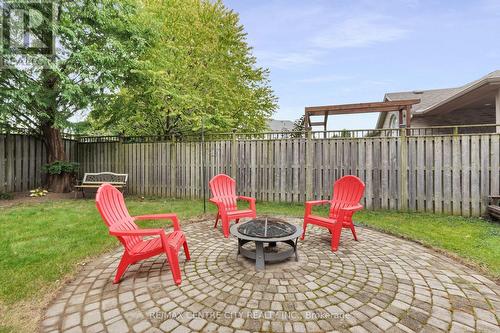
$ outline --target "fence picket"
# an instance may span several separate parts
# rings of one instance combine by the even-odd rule
[[[443,162],[443,141],[441,137],[436,137],[434,144],[434,205],[436,213],[443,213],[442,201],[443,197],[442,184]]]
[[[471,179],[471,202],[472,210],[471,215],[476,216],[480,214],[480,202],[481,200],[480,191],[480,143],[479,136],[473,135],[471,138]],[[472,200],[472,195],[475,195],[474,200]]]

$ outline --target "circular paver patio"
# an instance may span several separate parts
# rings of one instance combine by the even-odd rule
[[[183,282],[180,287],[175,286],[164,255],[132,265],[119,285],[112,285],[112,279],[121,255],[121,248],[88,265],[74,280],[65,287],[47,310],[42,325],[42,332],[245,332],[323,332],[327,331],[366,332],[417,332],[466,331],[499,332],[500,304],[500,289],[498,285],[476,272],[453,260],[414,243],[361,227],[357,228],[360,241],[356,243],[348,230],[343,231],[340,249],[335,253],[331,253],[329,233],[324,229],[310,227],[305,241],[299,241],[299,260],[266,266],[266,272],[255,272],[253,262],[236,255],[237,244],[235,238],[224,239],[220,230],[212,229],[212,221],[182,225],[191,251],[192,261],[185,262],[184,254],[180,255]],[[300,219],[287,219],[292,223],[300,225]]]

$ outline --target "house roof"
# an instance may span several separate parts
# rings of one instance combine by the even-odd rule
[[[293,122],[289,120],[279,120],[271,119],[267,121],[267,125],[270,131],[283,131],[292,130],[294,126]]]
[[[415,115],[423,114],[437,110],[438,112],[440,107],[457,99],[492,82],[500,83],[500,70],[496,70],[481,78],[459,87],[453,88],[415,91],[386,93],[384,97],[384,101],[393,101],[409,99],[420,99],[420,103],[413,105],[412,112]],[[386,113],[381,113],[377,122],[377,128],[381,128],[387,115]]]

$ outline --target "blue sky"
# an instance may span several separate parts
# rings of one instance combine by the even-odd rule
[[[295,120],[303,114],[305,106],[381,101],[385,92],[455,87],[479,78],[496,69],[500,69],[500,0],[461,1],[403,0],[394,1],[272,0],[224,0],[225,5],[240,14],[240,20],[248,34],[248,42],[254,49],[259,65],[270,69],[271,84],[279,100],[279,109],[273,118]],[[330,128],[374,128],[378,114],[365,114],[354,116],[337,116],[329,119]]]

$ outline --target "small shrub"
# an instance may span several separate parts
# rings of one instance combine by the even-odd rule
[[[10,193],[4,192],[0,192],[0,200],[10,200],[14,199],[14,195]]]
[[[73,174],[77,172],[79,168],[79,163],[66,161],[57,161],[50,163],[43,166],[44,171],[52,175],[59,175],[64,173]]]
[[[37,189],[30,190],[30,197],[42,197],[47,195],[48,191],[44,189],[40,188],[35,188]]]

